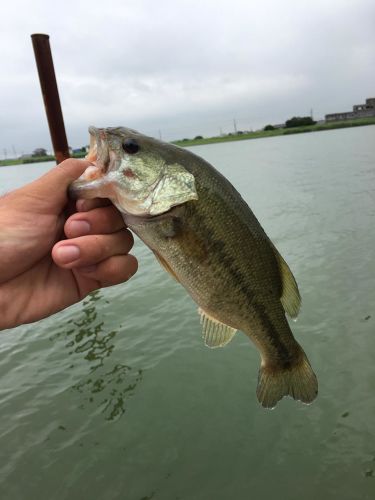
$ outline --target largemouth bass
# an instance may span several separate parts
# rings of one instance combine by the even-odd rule
[[[69,188],[73,198],[108,197],[123,215],[125,223],[151,249],[162,266],[183,286],[199,306],[205,344],[210,347],[221,347],[230,342],[237,330],[244,332],[258,348],[261,358],[257,390],[258,401],[265,407],[273,408],[284,395],[309,404],[315,399],[318,389],[317,379],[303,350],[292,335],[285,313],[294,318],[299,312],[301,300],[297,284],[288,266],[264,231],[254,214],[230,182],[208,163],[189,151],[143,135],[131,129],[121,127],[101,129],[90,127],[90,151],[87,158],[94,163]]]

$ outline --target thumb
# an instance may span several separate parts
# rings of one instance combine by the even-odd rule
[[[38,179],[37,179],[20,190],[27,190],[27,195],[37,199],[45,201],[53,198],[53,206],[58,209],[66,204],[68,200],[67,190],[69,185],[83,173],[88,166],[92,164],[90,161],[70,158],[62,162]]]

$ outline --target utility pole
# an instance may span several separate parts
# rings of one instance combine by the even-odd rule
[[[236,120],[234,117],[233,121],[234,127],[234,133],[237,134],[237,127]]]
[[[7,149],[5,148],[3,150],[4,158],[6,161],[7,157]]]
[[[162,140],[162,136],[160,128],[158,131],[159,137],[160,142]]]
[[[12,149],[14,156],[14,158],[17,158],[17,153],[14,145],[12,145]]]
[[[313,108],[311,108],[310,113],[311,118],[313,121]]]

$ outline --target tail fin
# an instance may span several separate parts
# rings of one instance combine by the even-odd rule
[[[288,395],[295,399],[307,404],[311,403],[316,397],[318,393],[318,384],[317,379],[313,371],[305,354],[301,348],[301,355],[287,367],[278,367],[265,365],[260,368],[258,377],[257,396],[259,401],[263,407],[270,408],[274,408],[279,400]]]

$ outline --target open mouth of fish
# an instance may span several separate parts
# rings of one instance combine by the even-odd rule
[[[72,183],[69,188],[69,195],[73,199],[109,198],[116,207],[124,214],[147,217],[158,216],[167,212],[174,207],[189,201],[198,199],[194,182],[194,176],[178,163],[169,164],[161,157],[161,165],[157,164],[155,169],[140,158],[141,163],[147,174],[146,179],[142,178],[143,169],[134,170],[130,159],[119,152],[120,142],[126,134],[126,128],[120,129],[120,133],[114,128],[103,129],[89,126],[90,146],[86,159],[91,163],[79,178]]]
[[[76,199],[80,197],[89,198],[93,198],[95,193],[105,195],[106,188],[105,187],[108,183],[107,175],[114,165],[116,158],[114,153],[109,150],[107,143],[105,130],[91,126],[89,127],[90,141],[89,150],[85,158],[92,163],[83,173],[79,178],[72,183],[69,189],[69,194],[71,198]]]
[[[81,176],[69,186],[69,196],[73,199],[83,198],[88,199],[98,197],[108,198],[115,202],[118,198],[118,194],[116,191],[116,154],[108,148],[107,134],[105,130],[91,126],[89,127],[90,141],[89,150],[85,158],[93,164],[88,166]],[[145,189],[141,187],[138,193],[134,188],[132,194],[128,193],[126,197],[130,204],[133,197],[136,200],[141,199],[145,195],[141,192]],[[157,194],[157,186],[163,182],[163,177],[161,174],[152,185],[148,186],[150,192]],[[121,206],[121,211],[126,213],[127,211],[125,206]]]
[[[92,167],[88,167],[84,173],[79,179],[83,181],[91,181],[99,178],[106,174],[112,165],[115,158],[110,154],[106,140],[106,133],[104,130],[89,126],[90,141],[89,150],[85,158],[93,164]]]

